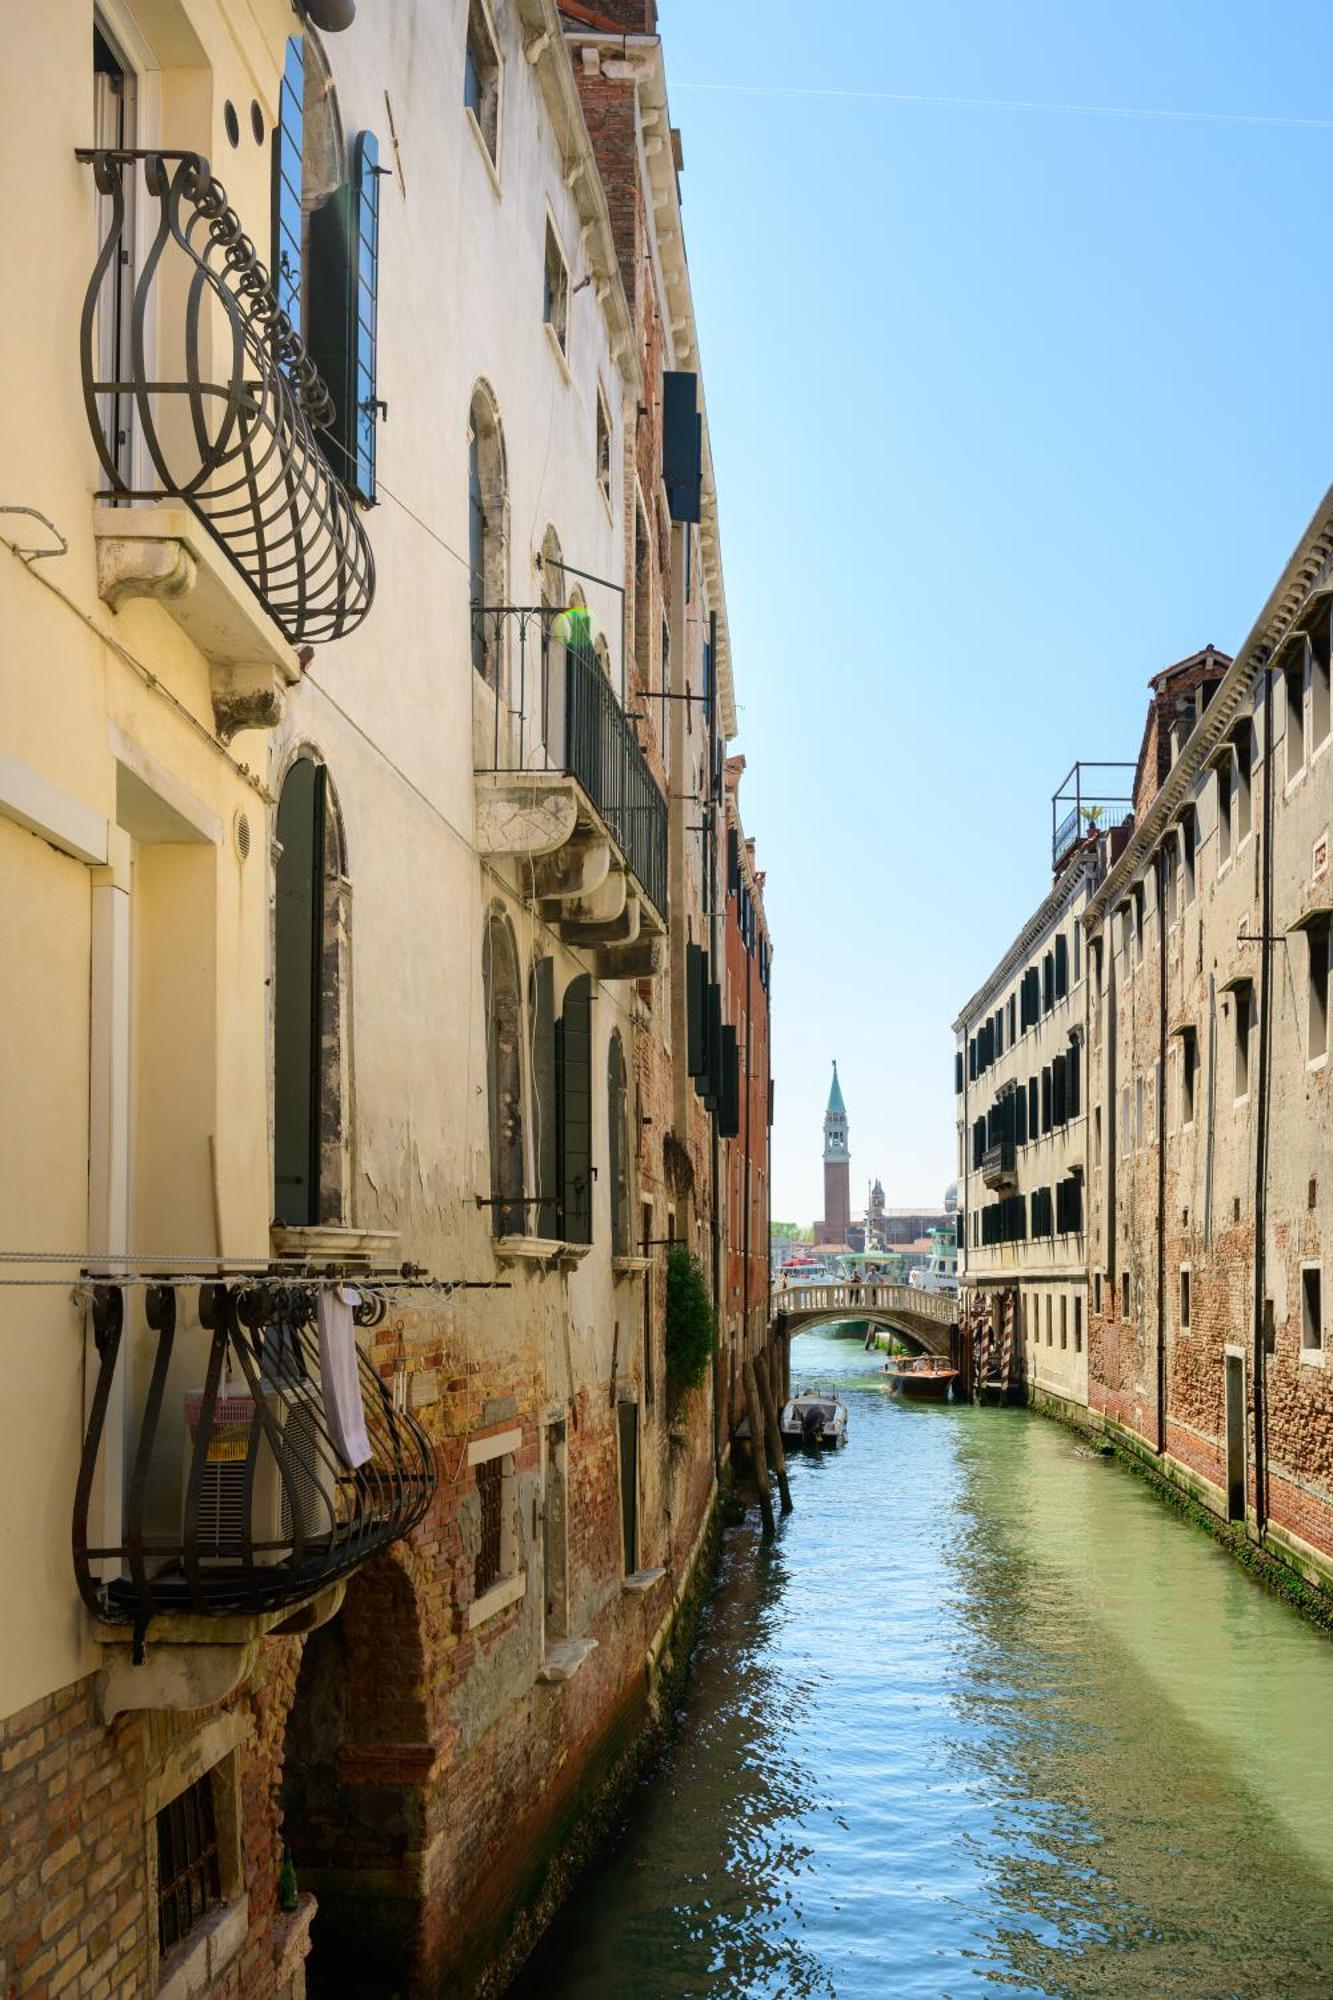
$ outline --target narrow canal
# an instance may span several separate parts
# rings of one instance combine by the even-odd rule
[[[877,1362],[853,1343],[809,1335],[793,1349],[794,1383],[837,1381],[851,1410],[846,1450],[794,1467],[795,1512],[766,1549],[751,1524],[727,1532],[719,1590],[705,1618],[677,1738],[634,1800],[612,1851],[582,1882],[514,1993],[549,2000],[658,2000],[658,1996],[955,1996],[990,1988],[1027,1996],[1325,1996],[1333,1992],[1333,1643],[1248,1579],[1210,1539],[1163,1507],[1132,1474],[1027,1412],[903,1406],[881,1392]]]

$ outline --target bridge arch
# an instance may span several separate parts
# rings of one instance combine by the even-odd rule
[[[839,1320],[859,1319],[899,1335],[921,1352],[946,1357],[951,1354],[951,1333],[957,1318],[956,1301],[948,1295],[927,1293],[911,1287],[881,1283],[854,1283],[789,1286],[775,1296],[774,1329],[789,1339]]]

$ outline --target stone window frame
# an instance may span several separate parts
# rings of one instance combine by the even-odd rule
[[[1318,1258],[1302,1258],[1298,1267],[1299,1283],[1298,1307],[1299,1323],[1299,1355],[1301,1364],[1320,1367],[1325,1365],[1326,1330],[1322,1280],[1322,1260]],[[1319,1321],[1316,1340],[1308,1340],[1310,1299],[1307,1279],[1312,1274],[1316,1280]]]
[[[609,517],[614,525],[613,475],[614,457],[614,429],[610,402],[599,376],[595,389],[595,478]]]
[[[508,700],[508,620],[499,617],[494,634],[482,627],[479,643],[476,606],[501,607],[509,601],[510,495],[505,435],[498,399],[488,379],[477,377],[469,394],[465,429],[469,518],[469,641],[474,672],[495,699]],[[475,449],[481,525],[480,597],[471,561],[472,525],[472,464]]]
[[[501,192],[500,165],[503,124],[503,84],[504,62],[489,0],[468,0],[464,33],[465,93],[466,89],[466,61],[472,52],[481,84],[481,115],[464,99],[464,115],[477,143],[496,194]],[[483,61],[476,63],[476,50],[480,51]]]
[[[570,381],[570,312],[572,293],[569,259],[553,212],[548,202],[544,209],[542,264],[543,286],[543,328],[566,382]]]
[[[146,1990],[161,2000],[180,2000],[213,1989],[244,1946],[249,1930],[249,1903],[242,1846],[243,1810],[241,1796],[240,1748],[248,1720],[237,1712],[218,1717],[184,1742],[175,1745],[146,1781],[142,1798],[149,1964]],[[158,1867],[157,1815],[205,1777],[211,1782],[223,1900],[164,1958],[160,1956],[157,1925]]]
[[[522,1564],[517,1521],[517,1479],[516,1456],[522,1445],[522,1430],[517,1427],[473,1440],[468,1444],[467,1463],[473,1474],[479,1465],[502,1459],[500,1578],[480,1597],[475,1597],[468,1607],[466,1622],[468,1630],[474,1630],[523,1598],[526,1594],[527,1574]]]

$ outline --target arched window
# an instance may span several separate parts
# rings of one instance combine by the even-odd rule
[[[612,1256],[621,1257],[631,1255],[630,1155],[626,1067],[620,1033],[613,1030],[609,1040],[607,1097],[608,1117],[608,1166],[610,1185]]]
[[[556,1077],[559,1138],[560,1238],[569,1243],[592,1243],[591,1177],[592,1075],[591,1040],[592,989],[590,975],[576,976],[567,988],[556,1040]]]
[[[345,1223],[348,1176],[343,1100],[349,1011],[350,898],[336,801],[325,765],[304,754],[293,763],[282,786],[277,815],[277,839],[274,998],[274,1219],[281,1224],[296,1227]]]
[[[493,690],[499,688],[504,621],[498,610],[507,600],[508,493],[503,438],[495,402],[488,388],[480,383],[472,395],[468,428],[468,524],[473,666]]]
[[[497,1235],[525,1235],[521,1025],[521,1004],[518,960],[510,922],[497,909],[487,920],[483,956],[483,973],[487,1026],[487,1068],[490,1138],[492,1214]]]

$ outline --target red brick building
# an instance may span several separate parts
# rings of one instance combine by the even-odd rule
[[[772,947],[763,899],[764,874],[755,867],[755,842],[745,837],[738,799],[745,759],[739,755],[726,760],[726,870],[724,1014],[736,1041],[737,1089],[720,1126],[723,1139],[724,1213],[724,1280],[721,1311],[726,1342],[727,1404],[734,1424],[744,1413],[743,1364],[765,1345],[770,1317],[770,1132],[772,1117],[770,1014]]]

